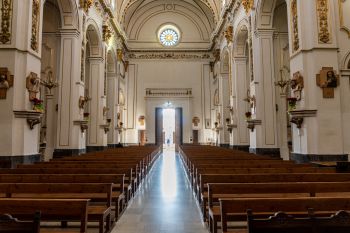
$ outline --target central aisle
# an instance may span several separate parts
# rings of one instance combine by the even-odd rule
[[[131,204],[113,229],[112,233],[202,233],[208,233],[204,225],[201,220],[200,213],[192,194],[191,189],[186,179],[182,165],[179,157],[175,155],[175,151],[170,151],[165,149],[163,154],[155,164],[143,186]]]

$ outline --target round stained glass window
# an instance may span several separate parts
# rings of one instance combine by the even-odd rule
[[[160,32],[159,38],[162,45],[167,46],[167,47],[174,46],[178,43],[179,39],[179,34],[175,30],[170,28],[166,28]]]

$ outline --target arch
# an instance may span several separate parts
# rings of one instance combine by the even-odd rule
[[[56,0],[56,1],[50,0],[46,0],[43,2],[43,6],[44,5],[49,2],[52,3],[58,7],[60,11],[61,21],[61,29],[74,29],[79,30],[79,9],[75,0]],[[53,3],[57,2],[57,4]]]
[[[103,57],[102,37],[100,32],[98,28],[99,28],[97,24],[93,19],[89,19],[87,22],[86,30],[87,48],[89,45],[89,49],[88,47],[90,57]]]
[[[342,60],[341,70],[342,69],[350,69],[350,51],[346,53],[346,54]]]
[[[272,28],[274,19],[275,7],[283,2],[285,3],[287,1],[283,0],[258,0],[256,4],[256,11],[257,13],[255,17],[255,22],[256,28]]]
[[[108,50],[107,55],[107,61],[106,59],[107,65],[107,72],[110,73],[116,73],[116,64],[115,53],[113,49],[109,49],[111,50]]]
[[[233,54],[235,57],[238,56],[248,56],[247,46],[247,42],[249,33],[248,28],[249,28],[249,24],[246,20],[242,20],[238,25],[236,33],[234,36],[234,40],[235,42]]]
[[[224,74],[229,74],[230,70],[230,59],[231,61],[229,49],[226,46],[222,51],[222,59],[220,63],[221,69],[221,73]]]

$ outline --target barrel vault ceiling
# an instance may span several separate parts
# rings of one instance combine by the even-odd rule
[[[116,0],[116,7],[119,22],[127,36],[128,45],[131,50],[157,50],[161,49],[174,50],[196,50],[207,49],[210,45],[210,37],[219,19],[221,8],[221,0]],[[158,32],[165,25],[172,25],[178,28],[180,33],[180,41],[175,47],[165,47],[160,44]]]

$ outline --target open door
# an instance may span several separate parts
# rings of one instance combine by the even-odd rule
[[[175,149],[177,153],[179,150],[179,145],[182,145],[183,141],[183,134],[182,130],[183,126],[182,108],[176,108],[175,111],[175,145]]]
[[[163,144],[164,139],[163,138],[163,109],[161,108],[156,108],[155,120],[156,132],[155,139],[156,145],[162,146]]]

